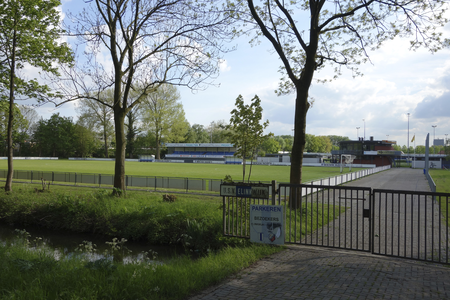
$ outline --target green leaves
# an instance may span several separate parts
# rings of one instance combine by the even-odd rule
[[[262,108],[260,105],[261,101],[257,95],[251,100],[251,104],[249,105],[244,104],[243,96],[239,95],[235,103],[236,108],[231,111],[230,124],[226,126],[226,129],[230,130],[231,141],[236,148],[235,156],[242,158],[244,166],[243,171],[243,182],[245,179],[245,162],[247,158],[253,158],[257,148],[264,140],[269,135],[264,135],[263,131],[268,126],[269,122],[268,120],[261,124],[260,122],[262,118]]]

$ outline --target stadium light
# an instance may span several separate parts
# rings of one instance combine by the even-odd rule
[[[364,123],[364,141],[365,139],[365,119],[362,119]]]

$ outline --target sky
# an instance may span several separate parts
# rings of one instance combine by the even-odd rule
[[[314,102],[307,115],[306,133],[316,135],[333,135],[346,136],[353,140],[361,137],[395,141],[400,145],[425,145],[426,134],[430,133],[430,145],[433,138],[444,139],[450,132],[450,49],[445,49],[433,54],[423,49],[412,51],[408,49],[409,39],[396,39],[388,42],[375,52],[369,52],[370,62],[359,67],[364,76],[354,78],[350,72],[345,70],[338,79],[325,83],[314,83],[310,90],[310,96],[314,97]],[[264,120],[270,120],[266,131],[279,135],[292,135],[293,131],[295,99],[294,94],[279,97],[275,93],[281,75],[278,71],[281,62],[273,51],[270,44],[261,38],[261,45],[252,47],[249,43],[249,37],[244,36],[232,42],[229,47],[236,46],[236,50],[223,55],[220,74],[212,86],[203,91],[193,92],[185,88],[179,88],[181,99],[189,124],[200,124],[206,127],[214,121],[224,120],[228,122],[237,97],[241,94],[248,104],[256,94],[261,100]],[[58,112],[63,116],[77,118],[76,103],[70,103],[57,108],[49,104],[37,108],[39,114],[45,119]],[[333,74],[329,68],[316,73],[315,79],[330,78]],[[62,11],[75,8],[77,1],[63,1]],[[443,28],[445,37],[450,37],[450,23]],[[411,142],[414,135],[415,141]]]

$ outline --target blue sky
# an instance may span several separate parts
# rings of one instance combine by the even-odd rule
[[[433,125],[437,125],[435,132],[436,138],[445,138],[445,134],[450,134],[450,48],[433,54],[425,50],[408,51],[408,39],[396,39],[387,43],[375,52],[368,53],[372,62],[361,66],[362,77],[353,78],[351,73],[346,71],[336,80],[324,84],[314,83],[309,94],[316,100],[307,115],[307,133],[317,135],[342,135],[356,140],[358,131],[361,138],[365,134],[367,139],[371,136],[378,140],[385,139],[394,140],[401,145],[407,145],[408,125],[408,113],[410,113],[409,122],[409,141],[416,135],[416,145],[424,145],[427,132],[433,138]],[[187,120],[192,124],[200,124],[207,126],[213,121],[223,120],[228,121],[236,99],[241,94],[247,102],[256,94],[261,98],[263,110],[263,118],[269,120],[270,124],[267,130],[277,135],[292,135],[295,94],[279,97],[274,92],[282,75],[278,72],[280,61],[267,42],[262,39],[260,45],[251,48],[248,42],[249,37],[242,37],[232,42],[230,46],[237,45],[237,50],[224,54],[224,62],[221,66],[221,73],[215,82],[220,87],[210,86],[207,90],[194,93],[186,89],[179,88]],[[62,115],[76,117],[75,102],[56,109],[49,104],[38,108],[38,113],[47,119],[53,113],[58,112]],[[64,1],[62,11],[75,8],[79,1]],[[326,69],[316,74],[316,78],[332,78],[331,70]],[[450,25],[443,28],[445,37],[450,37]]]

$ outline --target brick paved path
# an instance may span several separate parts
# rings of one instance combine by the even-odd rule
[[[191,298],[191,300],[210,299],[450,299],[450,268],[434,264],[429,264],[402,259],[377,256],[358,252],[303,246],[289,246],[287,250],[273,255],[258,262],[253,266],[242,271],[234,278],[230,279],[218,286],[210,288]]]
[[[217,286],[210,288],[191,298],[191,300],[208,299],[450,299],[450,268],[437,264],[426,263],[403,259],[380,256],[355,251],[305,246],[288,246],[287,250],[271,256],[242,271],[236,276]],[[416,191],[429,191],[424,176],[420,176],[421,170],[401,169],[393,169],[347,184],[351,186],[371,187],[381,189],[392,189]]]

